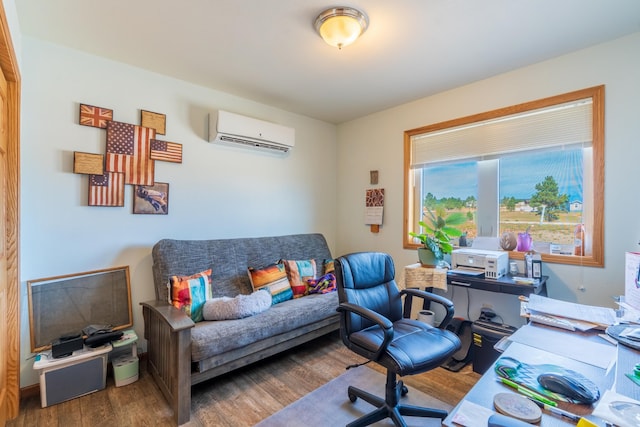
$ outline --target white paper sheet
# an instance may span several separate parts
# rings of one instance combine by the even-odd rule
[[[534,294],[530,294],[527,306],[529,309],[548,314],[586,321],[603,325],[613,325],[617,322],[615,311],[611,308],[586,305],[568,302],[541,296]]]
[[[510,341],[515,342],[533,347],[588,364],[607,370],[615,362],[617,355],[617,348],[608,344],[586,340],[581,336],[572,335],[572,333],[563,330],[548,328],[533,327],[529,325],[525,325],[517,330],[514,334],[510,336]]]
[[[494,411],[485,407],[478,405],[467,400],[463,400],[452,418],[452,421],[464,427],[487,427],[489,417],[494,414]]]
[[[365,225],[382,225],[383,215],[383,206],[374,206],[372,207],[365,207]]]

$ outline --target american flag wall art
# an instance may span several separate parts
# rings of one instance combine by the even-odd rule
[[[154,160],[171,162],[178,163],[182,163],[182,144],[152,139],[151,142],[150,154],[150,158]]]
[[[121,172],[125,174],[125,184],[142,185],[153,185],[154,181],[154,160],[150,158],[150,141],[155,138],[155,130],[140,126],[114,121],[110,121],[107,125],[106,164],[105,171],[114,172]]]
[[[88,206],[115,206],[120,207],[124,206],[124,173],[105,172],[103,175],[88,175],[89,179],[89,185]]]

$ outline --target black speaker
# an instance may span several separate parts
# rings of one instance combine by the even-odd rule
[[[104,332],[96,333],[86,338],[84,342],[87,346],[94,348],[118,339],[123,336],[123,331],[108,332]]]
[[[58,358],[63,357],[71,355],[74,351],[83,349],[83,340],[81,334],[73,337],[66,337],[60,338],[56,340],[52,343],[52,358]]]

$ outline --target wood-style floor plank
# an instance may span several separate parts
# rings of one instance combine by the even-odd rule
[[[343,373],[348,365],[366,361],[345,347],[336,332],[246,367],[192,387],[191,421],[184,426],[191,427],[250,427],[290,404]],[[123,426],[173,426],[172,411],[142,363],[139,381],[117,388],[111,376],[107,377],[107,389],[46,408],[41,408],[39,394],[21,398],[19,416],[7,423],[8,427],[80,426],[84,427]],[[468,365],[459,372],[454,373],[441,368],[422,374],[403,378],[406,384],[452,405],[458,403],[480,377]],[[384,369],[370,362],[369,367],[384,374]]]

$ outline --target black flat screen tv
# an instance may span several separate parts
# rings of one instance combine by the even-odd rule
[[[106,269],[27,281],[28,290],[30,325],[31,351],[35,353],[49,348],[52,342],[62,337],[80,334],[87,326],[94,325],[107,326],[115,330],[126,329],[133,325],[129,271],[129,266]]]

